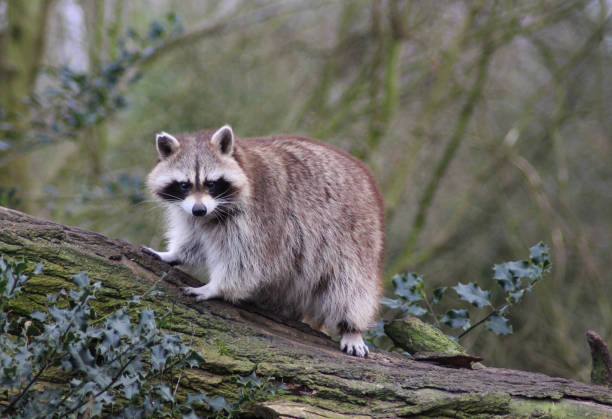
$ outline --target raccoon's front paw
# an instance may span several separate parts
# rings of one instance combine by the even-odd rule
[[[350,355],[361,357],[365,357],[369,354],[369,350],[367,346],[364,342],[361,334],[357,333],[348,333],[342,335],[340,342],[340,350]]]
[[[152,256],[156,259],[158,260],[162,260],[159,254],[154,250],[148,247],[142,246],[140,246],[140,250],[144,253]]]
[[[203,301],[215,298],[220,297],[220,296],[216,289],[209,284],[199,287],[187,287],[181,288],[182,292],[187,295],[191,295],[195,296],[196,301]]]
[[[178,265],[182,263],[173,255],[169,252],[158,252],[151,248],[143,246],[141,246],[140,249],[142,252],[152,256],[158,260],[164,261],[172,266]]]

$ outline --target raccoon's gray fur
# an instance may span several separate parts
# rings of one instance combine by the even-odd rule
[[[231,127],[226,125],[215,132],[205,131],[175,137],[166,133],[157,134],[158,163],[148,177],[148,187],[155,197],[166,205],[168,226],[168,252],[144,249],[167,262],[207,268],[210,280],[206,286],[183,290],[199,301],[214,298],[222,298],[232,302],[249,301],[287,317],[305,321],[315,327],[338,331],[341,335],[340,348],[351,355],[364,356],[369,352],[360,335],[371,325],[376,315],[381,292],[380,273],[383,245],[383,207],[380,193],[372,176],[362,163],[346,153],[311,139],[285,136],[243,139],[235,138]]]

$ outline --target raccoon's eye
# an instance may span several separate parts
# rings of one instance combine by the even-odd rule
[[[192,185],[191,184],[190,182],[179,182],[179,186],[182,191],[186,191],[190,190]]]
[[[214,198],[221,197],[227,198],[231,197],[231,184],[222,177],[215,180],[209,180],[204,182],[204,186],[208,189],[208,193]]]

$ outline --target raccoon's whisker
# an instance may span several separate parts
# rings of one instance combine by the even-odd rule
[[[218,215],[216,214],[227,215],[229,214],[229,210],[222,206],[217,206],[213,212],[213,214]]]
[[[151,204],[153,206],[159,206],[159,202],[152,199],[145,199],[135,204],[134,205],[138,206]]]
[[[233,204],[235,202],[233,201],[217,201],[217,205],[224,206],[229,204]]]
[[[229,191],[227,191],[217,196],[216,199],[222,199],[228,197],[234,197],[237,192],[238,191],[231,190]]]
[[[182,198],[174,195],[163,192],[160,192],[159,195],[166,198],[170,198],[174,200],[178,201],[182,200]]]
[[[212,214],[215,217],[216,221],[220,222],[222,221],[222,217],[224,217],[229,214],[225,208],[221,206],[217,206],[212,212]]]
[[[163,204],[159,202],[149,199],[148,200],[144,200],[133,205],[140,209],[140,208],[145,207],[145,210],[147,213],[159,210],[164,208]]]
[[[219,196],[215,198],[215,201],[223,203],[228,203],[236,201],[230,196]]]

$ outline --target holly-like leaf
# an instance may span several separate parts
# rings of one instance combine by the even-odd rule
[[[514,292],[509,294],[509,298],[510,298],[512,303],[518,303],[521,299],[525,292],[526,288],[524,288],[516,292]]]
[[[33,272],[34,275],[39,275],[43,272],[43,268],[44,266],[42,262],[39,262],[34,269]]]
[[[232,408],[230,404],[226,401],[224,397],[220,396],[216,397],[210,397],[203,393],[203,400],[209,405],[213,412],[217,412],[221,410],[225,410],[227,412],[231,412]]]
[[[422,278],[416,274],[412,273],[408,273],[407,275],[395,275],[392,279],[395,289],[395,293],[406,301],[409,302],[414,302],[422,300],[422,294],[424,286]]]
[[[458,310],[452,309],[447,312],[440,320],[442,323],[447,325],[452,328],[461,328],[465,330],[470,327],[469,315],[468,311],[464,309]]]
[[[505,335],[513,333],[512,325],[510,324],[508,319],[502,316],[498,315],[494,315],[489,318],[485,324],[486,328],[494,333],[498,335]]]
[[[45,322],[43,321],[47,318],[47,314],[39,311],[35,311],[30,314],[30,318],[37,320],[41,322]]]
[[[193,411],[195,410],[191,410],[188,414],[184,414],[182,415],[182,419],[200,419],[200,417]]]
[[[258,378],[254,370],[249,376],[242,376],[237,378],[237,383],[242,386],[248,386],[252,387],[255,386],[259,387],[263,384],[262,380]]]
[[[132,334],[132,328],[130,320],[128,313],[122,310],[118,310],[110,316],[106,322],[107,327],[117,332],[119,336],[128,336]]]
[[[511,291],[515,291],[520,282],[519,278],[516,278],[510,269],[508,262],[503,264],[497,264],[493,266],[494,273],[493,277],[503,289],[507,292]]]
[[[80,273],[72,276],[73,281],[79,288],[80,289],[87,287],[89,284],[89,279],[87,273],[83,272]]]
[[[384,305],[390,308],[395,309],[401,309],[404,304],[403,300],[399,299],[393,299],[385,297],[383,297],[380,302]]]
[[[447,289],[447,287],[440,287],[433,290],[433,295],[430,300],[431,304],[435,305],[439,303],[443,297]]]
[[[519,279],[522,278],[527,278],[531,279],[538,274],[539,270],[538,268],[532,265],[528,261],[523,260],[519,261],[506,262],[508,268],[514,277]]]
[[[543,243],[541,242],[530,248],[530,259],[534,264],[543,268],[543,269],[547,269],[550,264],[548,251],[549,252],[548,247]]]
[[[190,350],[188,354],[185,358],[185,360],[186,364],[190,367],[196,367],[204,363],[205,361],[203,357],[197,352],[192,350]],[[188,349],[190,348],[185,348]]]
[[[482,289],[473,283],[463,284],[460,282],[456,287],[452,287],[457,293],[461,299],[470,303],[477,307],[482,307],[486,306],[491,305],[490,299],[490,295],[489,291],[482,290]]]
[[[415,304],[407,304],[402,308],[405,313],[413,315],[419,317],[427,313],[427,310],[420,306]]]
[[[157,388],[162,399],[163,400],[167,402],[175,402],[175,399],[170,388],[167,385],[163,384],[159,384]]]
[[[369,343],[373,343],[372,341],[383,336],[385,336],[384,327],[384,319],[383,321],[382,319],[377,322],[371,327],[368,330],[364,335],[364,337]]]
[[[123,387],[123,394],[126,399],[130,400],[139,393],[140,389],[140,384],[137,377],[123,374],[117,383]]]

